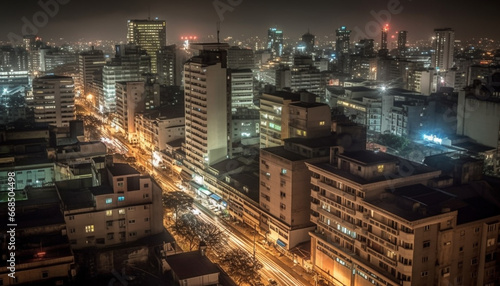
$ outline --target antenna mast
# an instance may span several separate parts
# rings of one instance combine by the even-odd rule
[[[217,24],[217,43],[220,43],[220,21],[218,21]]]

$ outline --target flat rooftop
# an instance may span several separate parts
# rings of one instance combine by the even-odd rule
[[[128,164],[122,163],[115,163],[111,166],[108,166],[108,169],[113,176],[117,176],[134,175],[140,175],[140,172]]]
[[[347,151],[341,154],[339,154],[339,158],[343,158],[349,160],[353,160],[364,165],[372,165],[386,163],[397,162],[400,160],[398,157],[382,152],[376,152],[368,150],[361,150],[359,151]]]
[[[216,265],[209,260],[206,256],[202,256],[199,251],[191,251],[193,252],[188,252],[169,256],[165,257],[172,270],[181,281],[187,279],[216,273],[220,273],[220,272]]]

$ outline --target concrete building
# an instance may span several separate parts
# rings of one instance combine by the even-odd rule
[[[168,45],[170,46],[165,46],[158,50],[157,55],[157,72],[159,76],[159,83],[163,85],[174,86],[176,85],[177,77],[177,61],[176,56],[177,52],[176,45]]]
[[[252,49],[243,48],[236,46],[231,46],[227,51],[227,67],[230,69],[244,69],[242,70],[250,69],[255,69],[256,67],[255,61],[255,57],[254,53]]]
[[[344,25],[336,30],[336,43],[335,47],[338,66],[339,71],[343,73],[349,73],[349,66],[350,44],[350,37],[351,31],[347,30]]]
[[[136,144],[138,141],[135,125],[135,112],[145,112],[145,83],[141,81],[129,81],[125,82],[116,82],[116,125],[130,143]]]
[[[454,66],[454,55],[455,33],[451,28],[444,28],[442,29],[435,29],[435,39],[433,44],[435,52],[432,57],[432,62],[431,66],[441,71],[446,71],[450,69]]]
[[[365,203],[368,198],[376,198],[388,188],[393,191],[402,186],[425,183],[430,179],[438,176],[440,172],[421,165],[416,165],[387,154],[368,151],[343,152],[342,148],[332,148],[329,163],[305,164],[312,173],[311,180],[312,187],[311,220],[317,225],[317,229],[311,233],[311,261],[315,269],[329,280],[337,283],[361,285],[377,284],[388,285],[399,285],[411,278],[411,281],[419,281],[418,277],[413,279],[410,267],[403,267],[410,264],[409,259],[415,264],[417,259],[413,257],[413,247],[421,246],[414,241],[413,224],[404,218],[398,219],[395,214],[386,214],[384,210]]]
[[[231,112],[234,113],[239,108],[256,108],[256,107],[253,101],[254,99],[254,85],[253,74],[252,70],[248,69],[230,69],[229,73],[231,88],[230,92],[231,96]]]
[[[180,139],[184,139],[185,133],[185,113],[182,106],[166,106],[136,114],[135,117],[135,127],[139,146],[143,149],[149,152],[156,151],[162,151],[166,149],[167,143]]]
[[[103,66],[105,65],[105,61],[104,54],[102,50],[95,50],[93,46],[91,50],[80,53],[78,58],[79,66],[79,77],[77,83],[77,87],[80,91],[82,96],[86,96],[91,93],[91,89],[90,85],[93,80],[94,74],[96,72],[102,72]]]
[[[35,120],[38,123],[45,123],[59,127],[64,126],[68,126],[70,121],[75,119],[75,108],[74,104],[75,98],[74,83],[71,77],[53,75],[36,78],[33,81],[33,92],[34,96],[33,101]]]
[[[457,135],[464,135],[469,137],[478,143],[495,148],[500,151],[500,106],[499,102],[500,94],[500,89],[496,85],[485,86],[476,81],[476,85],[467,88],[459,92],[457,112]],[[500,163],[498,162],[500,155],[497,150],[495,162],[494,172],[498,173],[500,169]]]
[[[134,44],[139,46],[147,52],[151,59],[150,66],[151,73],[158,73],[157,67],[158,61],[157,54],[166,44],[166,23],[164,20],[138,19],[128,20],[127,27],[127,44]]]
[[[101,112],[116,112],[116,83],[123,81],[140,81],[144,79],[142,75],[150,72],[150,57],[146,52],[146,51],[135,45],[115,45],[115,57],[103,67],[102,77],[103,85],[103,95],[100,99],[99,108]]]
[[[273,93],[263,93],[260,99],[260,133],[261,137],[260,144],[260,148],[279,146],[283,144],[281,140],[288,138],[289,134],[288,125],[289,107],[290,103],[300,101],[300,94],[281,91],[278,91]]]
[[[92,247],[101,248],[133,242],[139,239],[163,232],[163,212],[161,200],[161,189],[149,176],[140,176],[140,173],[128,165],[115,163],[107,167],[109,181],[101,186],[91,187],[82,180],[75,180],[56,183],[57,190],[62,201],[62,207],[68,235],[72,249],[80,249]]]
[[[7,239],[11,237],[9,232],[13,228],[3,224],[0,230],[3,234],[3,239],[2,243],[4,248],[3,254],[8,255],[11,250],[14,254],[15,264],[13,273],[9,270],[10,262],[6,261],[11,257],[5,256],[0,263],[0,284],[5,285],[17,285],[21,284],[42,285],[64,285],[70,283],[76,274],[75,258],[69,243],[64,218],[61,212],[59,198],[54,187],[46,187],[15,192],[16,206],[15,221],[14,244],[9,245]],[[0,214],[4,219],[8,217],[7,191],[4,196],[0,200]],[[7,276],[12,273],[16,278]]]
[[[308,232],[312,229],[309,220],[309,209],[308,194],[302,190],[309,189],[310,177],[304,162],[320,162],[328,160],[330,145],[336,143],[335,138],[331,136],[331,118],[329,105],[324,104],[299,102],[290,104],[289,111],[289,139],[284,140],[286,145],[260,149],[260,205],[265,214],[263,219],[265,223],[264,230],[269,233],[266,238],[286,249],[291,249],[301,242],[309,241]]]
[[[399,57],[404,57],[406,56],[407,48],[407,37],[408,31],[406,31],[402,30],[404,31],[399,31],[398,34],[397,44],[398,54]]]
[[[212,164],[227,158],[228,150],[228,123],[230,116],[230,93],[228,89],[227,70],[227,44],[211,43],[204,44],[191,44],[192,48],[199,51],[199,55],[192,58],[184,65],[185,104],[186,136],[186,158],[188,162],[197,168],[202,169]]]

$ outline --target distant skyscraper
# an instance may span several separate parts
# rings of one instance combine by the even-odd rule
[[[350,37],[351,31],[347,30],[345,26],[343,26],[336,30],[336,55],[338,62],[339,70],[344,73],[349,73],[349,65],[350,43]]]
[[[308,32],[306,34],[302,35],[302,41],[305,45],[305,50],[303,51],[307,54],[311,54],[314,51],[315,35],[312,34]]]
[[[166,22],[162,20],[151,20],[129,20],[128,22],[127,43],[132,43],[138,45],[147,52],[151,59],[151,73],[157,73],[157,52],[164,46],[166,46]]]
[[[198,168],[202,170],[211,165],[227,158],[228,152],[228,120],[230,120],[230,94],[228,90],[227,69],[227,49],[229,45],[221,43],[211,44],[192,44],[191,48],[199,51],[199,55],[192,58],[184,65],[185,107],[185,128],[186,162],[194,168]]]
[[[406,54],[407,34],[408,32],[406,31],[399,31],[398,34],[397,47],[399,56],[404,57]]]
[[[75,108],[74,103],[75,99],[74,88],[74,83],[71,77],[53,75],[36,78],[33,81],[33,91],[34,97],[33,101],[35,122],[40,123],[46,123],[60,127],[65,126],[69,126],[69,122],[75,119]]]
[[[176,85],[176,77],[177,73],[176,66],[176,45],[172,45],[168,46],[163,46],[157,53],[157,71],[159,78],[160,84],[168,85],[171,86]]]
[[[282,56],[283,52],[283,32],[282,30],[278,30],[275,28],[270,28],[268,31],[268,42],[267,49],[271,51],[274,57],[278,57]]]
[[[387,50],[388,48],[388,44],[387,40],[389,28],[388,24],[386,24],[381,32],[381,50]]]
[[[231,46],[227,51],[227,67],[230,69],[255,69],[255,57],[254,53],[252,49],[242,48],[235,46]]]
[[[357,43],[355,45],[355,54],[359,55],[363,57],[370,57],[374,56],[374,40],[372,39],[362,39]]]
[[[435,52],[432,59],[432,65],[442,71],[448,70],[453,67],[453,63],[454,45],[455,35],[454,31],[450,28],[446,28],[442,29],[434,29],[435,35],[434,48]]]

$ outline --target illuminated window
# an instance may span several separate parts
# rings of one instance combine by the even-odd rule
[[[384,172],[384,165],[378,165],[377,168],[378,172],[380,173]]]
[[[107,210],[106,212],[106,216],[112,216],[113,212],[112,210]]]
[[[106,200],[106,204],[111,204],[112,202],[112,198],[107,198]]]
[[[319,124],[320,126],[324,126],[325,125],[325,121],[320,121]]]
[[[85,226],[85,232],[87,233],[94,232],[94,225],[89,225]]]
[[[124,201],[124,196],[119,196],[118,198],[118,202],[120,202]]]
[[[124,215],[125,213],[125,209],[119,209],[119,213],[120,215]]]

